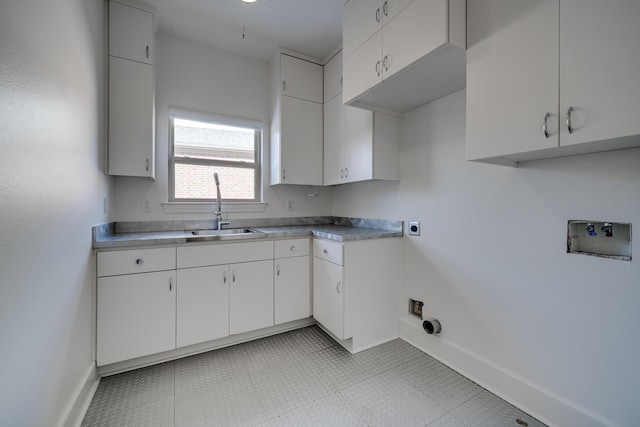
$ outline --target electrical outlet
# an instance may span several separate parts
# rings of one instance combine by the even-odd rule
[[[419,236],[420,234],[420,222],[414,221],[410,221],[408,224],[408,234],[410,235],[414,235]]]
[[[142,212],[152,212],[152,209],[150,200],[146,199],[144,199],[142,203]]]
[[[288,200],[286,206],[286,210],[289,211],[294,211],[294,201],[292,200]]]

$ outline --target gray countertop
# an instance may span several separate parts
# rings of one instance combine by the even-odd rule
[[[195,224],[188,221],[180,224],[182,230],[163,230],[164,224],[137,223],[107,224],[94,227],[93,234],[93,248],[98,249],[121,248],[160,245],[176,245],[202,242],[235,241],[283,238],[290,238],[311,236],[338,241],[349,241],[396,237],[402,237],[402,221],[373,220],[346,218],[323,217],[310,220],[306,218],[262,221],[262,223],[254,221],[238,221],[231,224],[231,228],[251,228],[255,232],[248,234],[242,234],[235,236],[193,236],[191,230],[214,227],[205,227],[200,223]],[[174,228],[178,224],[172,223]]]

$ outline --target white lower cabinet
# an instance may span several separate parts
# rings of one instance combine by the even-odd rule
[[[313,315],[320,325],[329,332],[348,350],[353,353],[366,349],[392,339],[398,337],[398,291],[400,272],[400,239],[394,238],[342,242],[338,242],[314,238],[313,251]]]
[[[98,278],[97,287],[97,364],[100,366],[174,349],[176,332],[175,326],[176,304],[176,283],[175,270],[157,272],[122,275]]]
[[[343,267],[320,258],[314,256],[313,270],[314,274],[313,303],[313,313],[316,320],[338,338],[342,340],[349,337],[345,336],[344,325],[344,298],[342,292],[344,288],[343,281]]]
[[[230,274],[231,278],[230,289],[230,335],[238,334],[271,326],[274,324],[273,317],[273,260],[268,260],[235,264],[230,265]]]
[[[311,297],[311,277],[309,253],[309,238],[275,241],[274,277],[274,324],[280,324],[312,316]]]
[[[225,337],[229,335],[229,265],[179,269],[177,275],[179,286],[177,293],[176,317],[176,347],[182,347]]]

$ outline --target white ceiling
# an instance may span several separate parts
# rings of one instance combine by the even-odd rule
[[[144,0],[158,9],[160,31],[236,53],[261,59],[267,59],[279,47],[296,51],[323,60],[342,43],[342,12],[343,0],[259,0],[251,4],[246,4],[239,0]],[[243,40],[243,21],[246,35]]]

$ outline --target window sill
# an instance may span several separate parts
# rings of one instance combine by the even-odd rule
[[[216,210],[216,204],[211,202],[168,202],[162,204],[165,214],[192,214],[211,213]],[[225,213],[247,213],[264,212],[268,203],[260,202],[222,202],[222,211]]]

